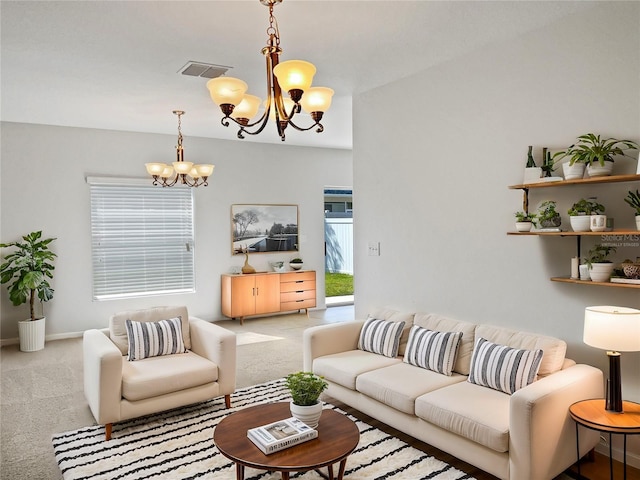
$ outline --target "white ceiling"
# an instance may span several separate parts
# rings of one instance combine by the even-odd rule
[[[184,137],[195,136],[235,140],[236,129],[221,127],[219,109],[210,101],[204,78],[183,76],[177,72],[190,60],[234,67],[227,74],[247,81],[249,92],[265,98],[265,63],[260,52],[267,39],[268,11],[258,0],[202,1],[1,1],[1,120],[6,121],[171,134],[178,133],[173,109],[184,109],[183,128]],[[324,117],[325,133],[287,131],[287,144],[351,149],[351,95],[413,74],[493,42],[509,39],[595,5],[588,1],[402,1],[286,0],[274,9],[281,32],[282,60],[298,58],[313,62],[317,68],[314,84],[335,89],[334,104]],[[254,140],[279,143],[274,126]],[[410,102],[411,92],[398,92],[398,103]]]

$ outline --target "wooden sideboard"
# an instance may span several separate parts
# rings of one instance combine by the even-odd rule
[[[304,271],[291,271],[282,273],[272,272],[233,275],[225,274],[221,276],[221,302],[223,315],[234,319],[238,318],[242,324],[245,317],[300,310],[316,307],[316,271]]]

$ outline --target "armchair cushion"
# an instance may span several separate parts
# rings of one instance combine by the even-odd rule
[[[218,366],[213,362],[190,351],[180,355],[160,356],[148,358],[130,363],[124,355],[122,359],[122,396],[129,401],[135,401],[155,397],[166,394],[180,391],[206,384],[216,382],[218,378]]]
[[[129,346],[128,351],[128,360],[131,361],[139,360],[150,357],[182,353],[186,352],[182,335],[181,319],[178,317],[170,319],[153,322],[138,322],[126,319],[125,324],[127,332]]]

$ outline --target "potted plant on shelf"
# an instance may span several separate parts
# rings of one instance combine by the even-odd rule
[[[0,265],[0,284],[8,283],[9,299],[15,307],[28,302],[30,309],[30,317],[23,321],[19,321],[20,350],[26,352],[44,349],[45,335],[45,323],[47,319],[43,316],[37,317],[35,311],[35,302],[36,296],[42,302],[46,302],[52,299],[54,292],[47,279],[52,279],[54,267],[53,262],[56,254],[49,250],[49,245],[55,238],[42,239],[42,231],[36,231],[22,237],[23,241],[0,244],[0,248],[16,247],[15,251],[5,256],[5,262]]]
[[[303,265],[303,261],[301,258],[297,257],[290,260],[289,264],[292,269],[295,270],[299,270],[301,269]]]
[[[292,397],[290,407],[292,416],[298,419],[312,428],[316,428],[322,413],[322,404],[319,400],[319,395],[329,386],[324,378],[313,373],[301,371],[287,375],[286,380],[286,385],[290,392]]]
[[[556,211],[557,203],[551,200],[543,201],[538,208],[538,211],[536,215],[535,223],[541,228],[556,228],[560,227],[561,223],[561,219],[560,214]]]
[[[600,244],[596,244],[588,253],[584,260],[588,266],[591,280],[595,282],[609,282],[615,265],[608,259],[609,255],[616,252],[616,247],[608,246],[604,246]]]
[[[630,156],[623,153],[627,150],[637,150],[640,148],[637,143],[630,140],[620,140],[613,138],[603,138],[599,135],[588,133],[589,134],[579,135],[577,143],[570,145],[567,149],[554,153],[553,158],[554,162],[562,159],[566,157],[570,157],[568,164],[570,168],[576,164],[583,164],[587,166],[587,172],[590,177],[611,175],[614,160],[614,156]],[[569,179],[565,173],[565,179]]]
[[[536,218],[536,214],[531,213],[531,214],[519,211],[514,214],[516,218],[516,230],[519,232],[528,232],[531,230],[533,222]]]
[[[628,194],[624,201],[635,210],[635,215],[636,229],[640,231],[640,191],[636,190],[635,192],[631,191],[628,191]]]
[[[588,231],[590,230],[590,216],[596,214],[600,214],[604,213],[605,209],[603,205],[598,203],[593,199],[581,199],[572,205],[568,212],[572,229],[577,232]]]

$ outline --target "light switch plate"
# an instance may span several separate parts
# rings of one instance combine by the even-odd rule
[[[380,243],[378,242],[369,242],[368,245],[368,255],[371,256],[379,256],[380,254]]]

